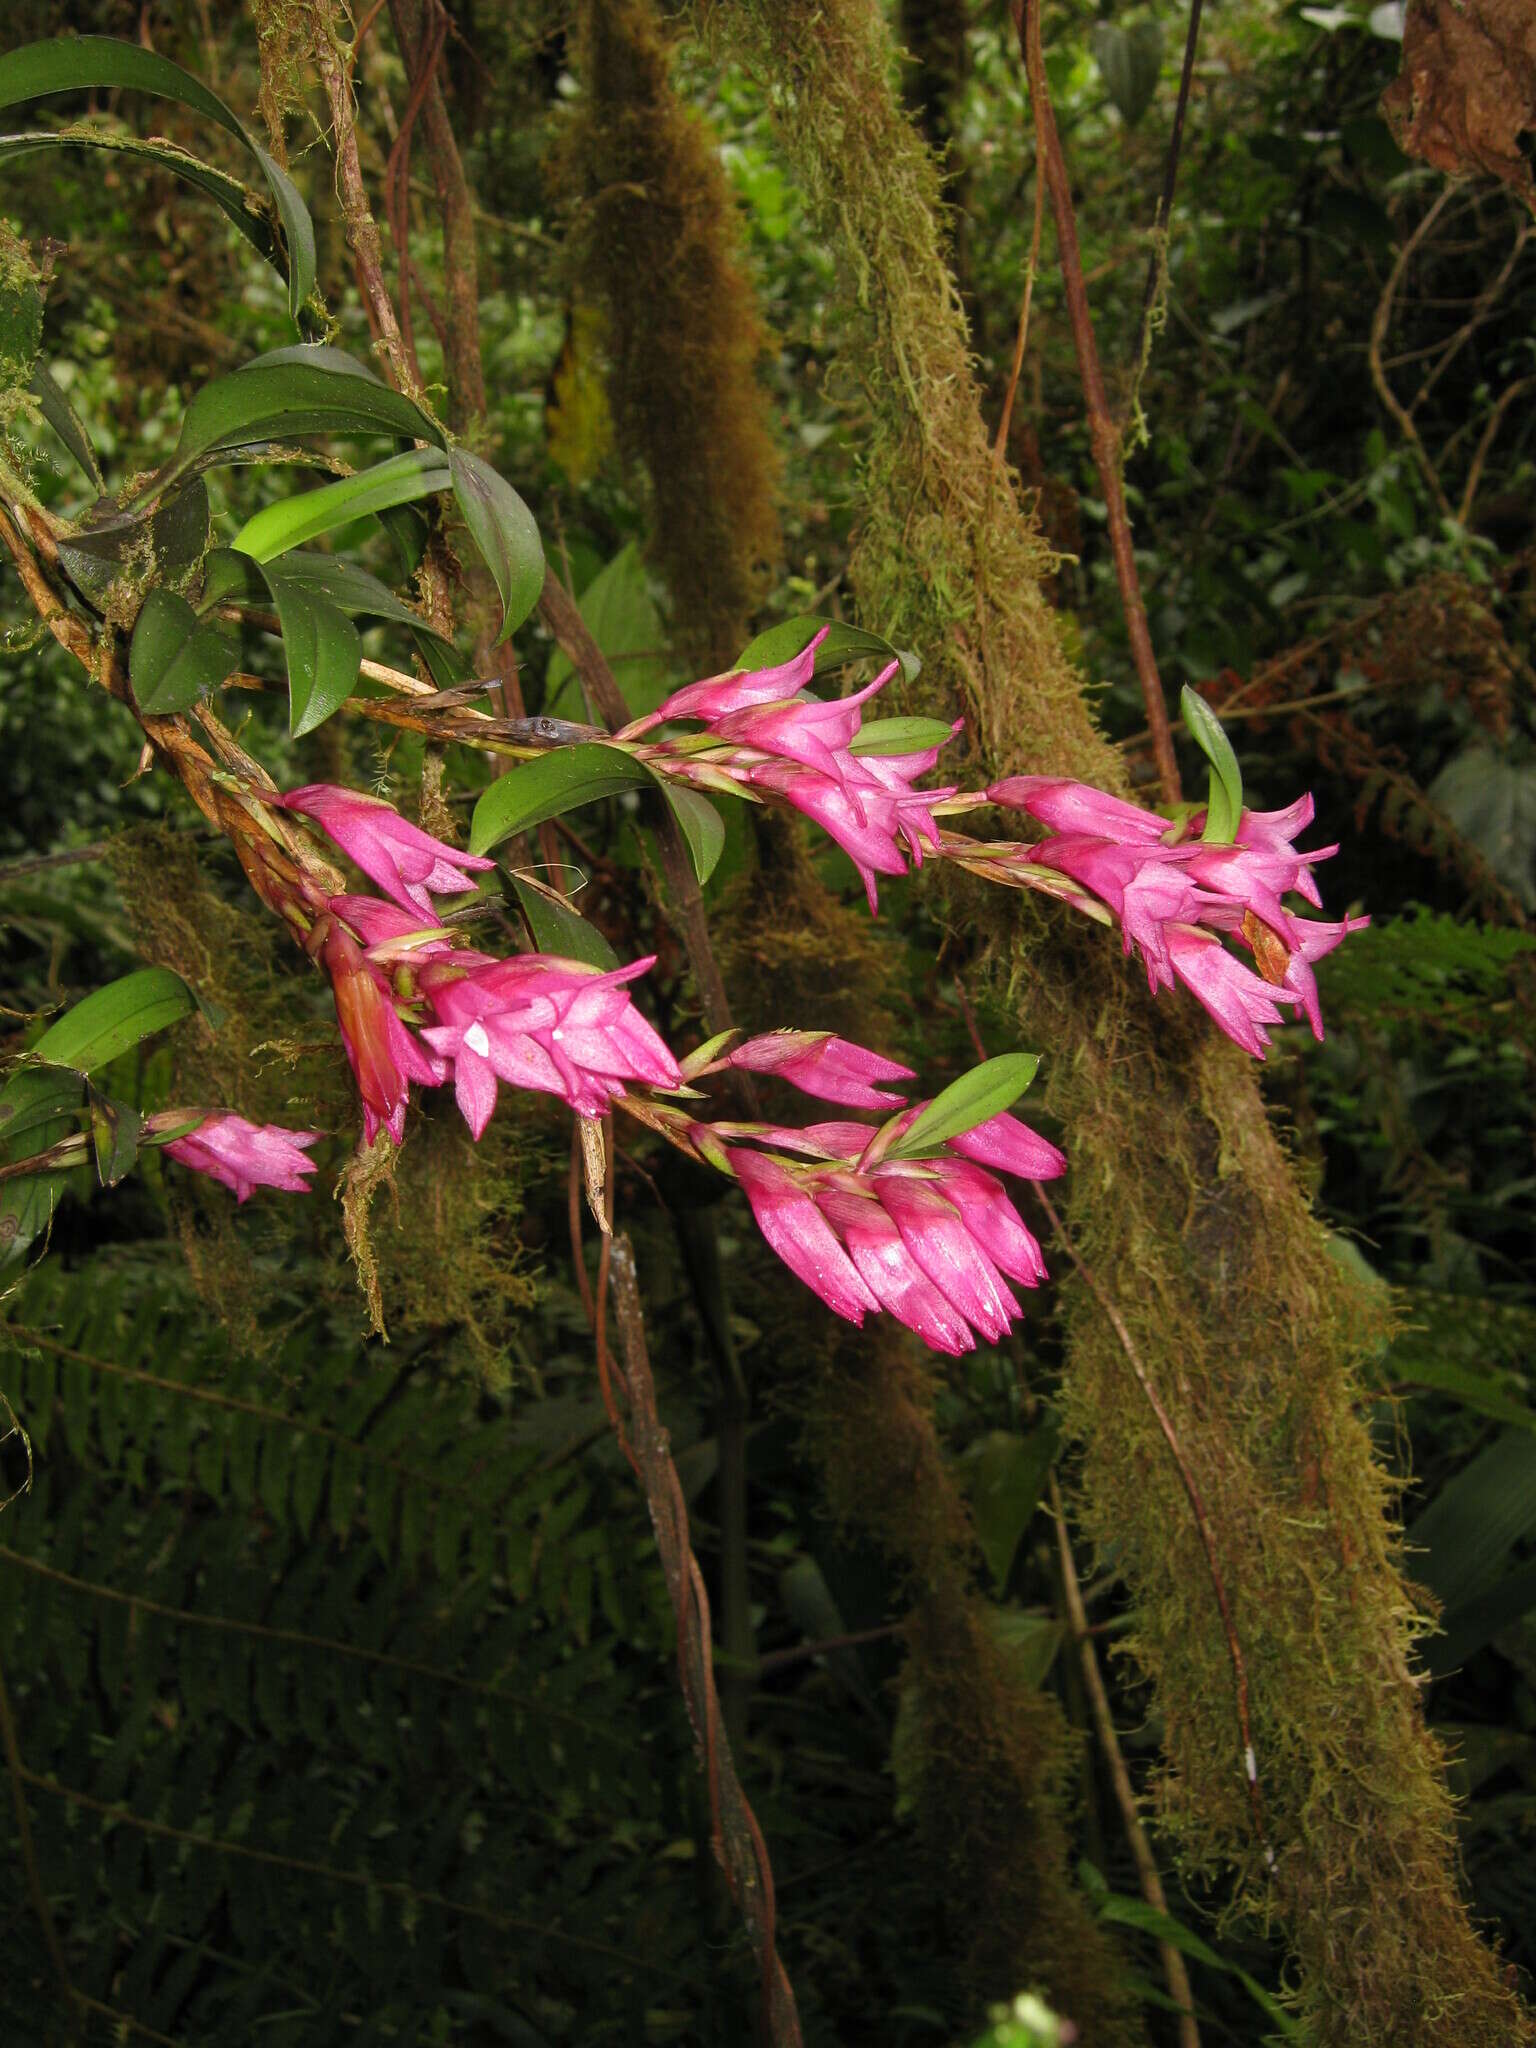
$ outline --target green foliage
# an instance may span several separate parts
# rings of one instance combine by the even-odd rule
[[[160,1260],[94,1257],[88,1290],[56,1259],[7,1301],[0,1386],[33,1437],[38,1477],[0,1524],[0,1651],[34,1788],[39,1864],[86,1994],[199,2041],[303,2040],[357,2012],[418,2039],[464,2023],[536,2029],[539,2040],[622,2038],[640,2010],[668,2003],[690,1976],[688,1867],[661,1856],[678,1825],[670,1777],[688,1766],[665,1678],[665,1597],[633,1494],[615,1461],[569,1456],[588,1428],[570,1405],[491,1402],[415,1357],[361,1349],[313,1315],[292,1324],[276,1360],[257,1368],[211,1335],[173,1267]],[[620,1659],[654,1673],[612,1716],[599,1703]],[[639,1941],[625,1902],[635,1858],[646,1861],[652,1914]],[[13,2027],[24,2024],[29,1973],[10,1969],[5,1990]]]

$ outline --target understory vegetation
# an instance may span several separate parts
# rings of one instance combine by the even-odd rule
[[[386,0],[10,0],[0,61],[44,37],[117,37],[184,66],[247,128],[117,83],[0,105],[0,515],[32,544],[0,555],[0,1085],[69,1005],[139,968],[170,970],[196,1005],[92,1072],[96,1124],[190,1102],[319,1132],[315,1197],[234,1199],[146,1146],[130,1175],[77,1166],[30,1244],[14,1179],[0,1181],[0,2032],[16,2044],[707,2044],[790,2040],[775,1951],[806,2043],[1210,2043],[1502,2048],[1527,2039],[1536,1945],[1536,932],[1536,233],[1528,153],[1427,163],[1381,105],[1403,61],[1403,7],[1240,0],[1208,12],[1181,92],[1188,7],[1051,4],[1037,23],[1123,481],[1135,566],[1184,800],[1204,802],[1206,759],[1178,712],[1187,682],[1223,723],[1254,811],[1313,792],[1328,915],[1371,919],[1316,966],[1326,1037],[1288,1020],[1257,1064],[1182,991],[1150,997],[1117,932],[940,862],[881,879],[876,919],[849,856],[787,810],[727,800],[699,882],[680,848],[699,816],[624,787],[507,840],[475,933],[563,954],[580,919],[608,963],[652,956],[644,1014],[679,1056],[728,1026],[836,1033],[915,1069],[932,1096],[992,1054],[1041,1055],[1025,1113],[1069,1167],[1019,1200],[1050,1271],[1009,1336],[949,1359],[889,1322],[852,1330],[786,1272],[728,1181],[620,1118],[598,1183],[560,1100],[509,1088],[477,1144],[443,1088],[413,1094],[403,1146],[366,1146],[328,987],[250,886],[250,850],[212,820],[245,755],[279,783],[368,791],[456,847],[511,754],[456,744],[472,715],[608,726],[594,671],[637,720],[777,626],[815,615],[901,649],[889,712],[966,723],[937,772],[968,790],[1020,773],[1076,777],[1153,808],[1169,803],[1043,177],[1045,148],[1011,10],[970,0]],[[149,583],[186,592],[261,508],[375,458],[269,440],[216,472],[185,560],[163,512],[106,565],[78,537],[171,461],[198,391],[300,341],[375,368],[531,507],[556,589],[499,641],[507,580],[463,490],[338,524],[322,542],[399,593],[395,612],[359,601],[360,693],[306,730],[280,579],[240,616],[216,711],[231,747],[198,785],[192,711],[141,722],[116,684]],[[305,294],[267,196],[243,224],[183,157],[255,186],[255,136],[313,217],[317,285]],[[735,1075],[731,1115],[790,1115],[785,1083]],[[49,629],[24,554],[95,637]],[[704,1619],[668,1528],[683,1508],[709,1602]],[[94,482],[58,421],[89,429]]]

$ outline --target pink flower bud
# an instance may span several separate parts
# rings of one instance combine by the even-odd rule
[[[877,1088],[872,1083],[913,1078],[912,1070],[829,1033],[782,1030],[747,1040],[728,1055],[727,1065],[757,1073],[777,1075],[814,1097],[850,1106],[876,1109],[894,1106],[905,1098]]]
[[[448,1077],[448,1064],[427,1052],[399,1018],[386,985],[344,928],[333,921],[323,940],[323,958],[332,978],[338,1021],[363,1103],[365,1142],[371,1144],[380,1125],[388,1129],[396,1145],[402,1144],[409,1080],[437,1086]]]
[[[461,853],[405,820],[387,802],[325,783],[267,796],[267,801],[311,817],[377,886],[402,907],[420,912],[426,922],[436,922],[430,894],[462,894],[476,886],[467,870],[486,871],[495,865],[490,859]]]
[[[231,1112],[217,1112],[204,1118],[193,1130],[167,1143],[162,1149],[179,1164],[217,1179],[234,1192],[242,1205],[259,1186],[303,1194],[309,1191],[304,1175],[314,1173],[316,1163],[305,1156],[305,1150],[323,1134],[315,1131],[291,1131],[278,1126],[257,1125]]]

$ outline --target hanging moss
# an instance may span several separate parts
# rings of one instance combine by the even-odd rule
[[[779,466],[756,373],[765,338],[750,283],[743,272],[732,198],[711,139],[700,120],[677,99],[670,84],[670,47],[651,0],[582,0],[577,13],[576,67],[587,90],[556,159],[557,180],[574,206],[573,251],[582,301],[600,310],[609,365],[608,394],[622,450],[650,478],[652,557],[673,595],[677,643],[702,667],[724,667],[744,641],[748,619],[780,547],[774,492]]]
[[[1251,1067],[1190,1004],[1152,1003],[1103,936],[1013,897],[956,884],[949,907],[956,925],[976,931],[982,970],[1012,999],[1020,1044],[1044,1051],[1048,1099],[1068,1135],[1071,1227],[1101,1289],[1118,1307],[1166,1407],[1208,1511],[1251,1691],[1250,1716],[1272,1873],[1250,1811],[1228,1645],[1182,1480],[1112,1328],[1091,1296],[1069,1285],[1066,1416],[1083,1454],[1082,1516],[1123,1575],[1134,1605],[1134,1651],[1152,1680],[1165,1735],[1158,1798],[1165,1829],[1189,1866],[1233,1872],[1238,1903],[1283,1924],[1300,1965],[1298,2001],[1319,2042],[1500,2048],[1531,2037],[1529,2022],[1458,1898],[1444,1762],[1422,1720],[1411,1655],[1421,1621],[1402,1577],[1390,1488],[1362,1425],[1354,1365],[1380,1334],[1380,1305],[1334,1262],[1265,1115]],[[1045,770],[1124,790],[1120,759],[1098,734],[1041,592],[1050,551],[992,468],[954,289],[940,254],[937,171],[896,100],[888,30],[873,0],[779,0],[704,11],[719,47],[756,68],[813,211],[837,249],[850,316],[844,368],[869,395],[871,423],[852,576],[861,616],[926,658],[910,708],[967,712],[976,774]]]
[[[283,1321],[272,1316],[268,1255],[303,1247],[320,1290],[342,1302],[360,1285],[373,1329],[451,1333],[450,1355],[493,1384],[506,1376],[510,1337],[536,1292],[516,1229],[541,1142],[527,1117],[499,1116],[476,1147],[449,1100],[435,1099],[428,1113],[413,1108],[400,1154],[384,1139],[342,1173],[343,1233],[321,1203],[265,1201],[235,1213],[224,1191],[194,1176],[166,1174],[163,1185],[197,1288],[251,1355],[267,1355],[282,1340]],[[290,952],[278,927],[245,897],[227,899],[201,869],[193,837],[151,826],[114,838],[107,856],[141,957],[183,975],[203,1006],[173,1037],[172,1100],[232,1109],[256,1122],[312,1126],[345,1138],[358,1124],[356,1091],[318,982]],[[352,1275],[341,1252],[342,1237],[352,1256]]]
[[[1072,1791],[1073,1740],[1054,1696],[1015,1664],[991,1625],[987,1605],[970,1590],[974,1540],[969,1515],[934,1428],[935,1361],[905,1338],[883,1336],[873,1341],[846,1339],[808,1397],[808,1435],[835,1519],[878,1545],[913,1600],[893,1757],[900,1809],[912,1818],[940,1908],[944,1946],[955,1957],[974,2024],[1005,1985],[1045,1984],[1053,2004],[1072,2017],[1084,2042],[1107,2048],[1143,2040],[1135,2004],[1108,1938],[1069,1879],[1070,1840],[1064,1817]]]

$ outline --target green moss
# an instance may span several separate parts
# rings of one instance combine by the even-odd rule
[[[1055,1697],[1014,1664],[971,1585],[975,1551],[970,1515],[939,1443],[933,1414],[939,1362],[907,1338],[884,1332],[874,1340],[845,1337],[805,1397],[808,1441],[822,1473],[829,1511],[842,1526],[877,1544],[912,1601],[894,1757],[899,1811],[915,1822],[918,1850],[929,1867],[947,1948],[955,1957],[974,2022],[1007,1985],[1042,1983],[1087,2041],[1109,2048],[1143,2039],[1134,2001],[1109,1939],[1069,1880],[1070,1840],[1065,1818],[1073,1793],[1073,1740]]]
[[[652,556],[673,595],[677,641],[700,666],[724,667],[743,643],[749,616],[780,548],[774,493],[779,464],[755,370],[766,341],[751,287],[742,269],[732,198],[713,143],[701,121],[676,98],[670,84],[670,47],[652,0],[585,0],[577,8],[577,68],[587,90],[557,158],[558,180],[574,205],[573,250],[582,301],[599,309],[609,366],[608,394],[621,449],[650,479]]]
[[[320,1202],[260,1202],[235,1215],[225,1192],[191,1175],[166,1175],[164,1185],[197,1286],[253,1355],[268,1355],[282,1339],[282,1317],[273,1317],[271,1257],[303,1249],[319,1292],[342,1304],[361,1287],[371,1328],[403,1335],[430,1330],[465,1367],[494,1382],[506,1377],[511,1336],[536,1293],[517,1229],[537,1148],[528,1117],[498,1116],[477,1148],[447,1099],[433,1097],[429,1109],[412,1112],[400,1153],[385,1139],[344,1167],[338,1192],[352,1273],[342,1252],[333,1214]],[[173,1100],[232,1109],[254,1121],[315,1127],[347,1139],[358,1127],[359,1105],[322,983],[288,948],[277,926],[243,895],[230,901],[201,870],[191,836],[152,826],[116,837],[108,856],[140,955],[187,978],[204,1006],[173,1038]]]
[[[1411,1655],[1421,1620],[1403,1580],[1391,1491],[1362,1423],[1354,1366],[1380,1337],[1380,1303],[1341,1272],[1267,1120],[1251,1067],[1189,1003],[1153,1004],[1103,935],[1028,901],[956,881],[949,890],[952,924],[976,934],[976,970],[1018,1018],[1018,1042],[1044,1051],[1047,1098],[1068,1133],[1070,1226],[1099,1287],[1123,1316],[1206,1504],[1246,1671],[1270,1869],[1249,1806],[1228,1642],[1182,1479],[1112,1326],[1087,1290],[1067,1284],[1066,1418],[1082,1454],[1081,1516],[1124,1578],[1134,1607],[1134,1653],[1152,1681],[1165,1736],[1157,1806],[1167,1838],[1190,1867],[1231,1872],[1238,1906],[1281,1923],[1299,1964],[1297,2002],[1319,2042],[1500,2048],[1530,2037],[1530,2024],[1459,1899],[1443,1760],[1423,1724]],[[925,656],[910,708],[967,715],[974,776],[1040,769],[1124,790],[1121,762],[1100,736],[1041,592],[1051,555],[1009,481],[994,474],[940,232],[938,173],[893,94],[893,56],[882,12],[869,0],[787,0],[701,10],[719,48],[753,66],[780,117],[785,150],[840,261],[850,317],[843,369],[869,396],[872,418],[851,576],[862,618]]]

